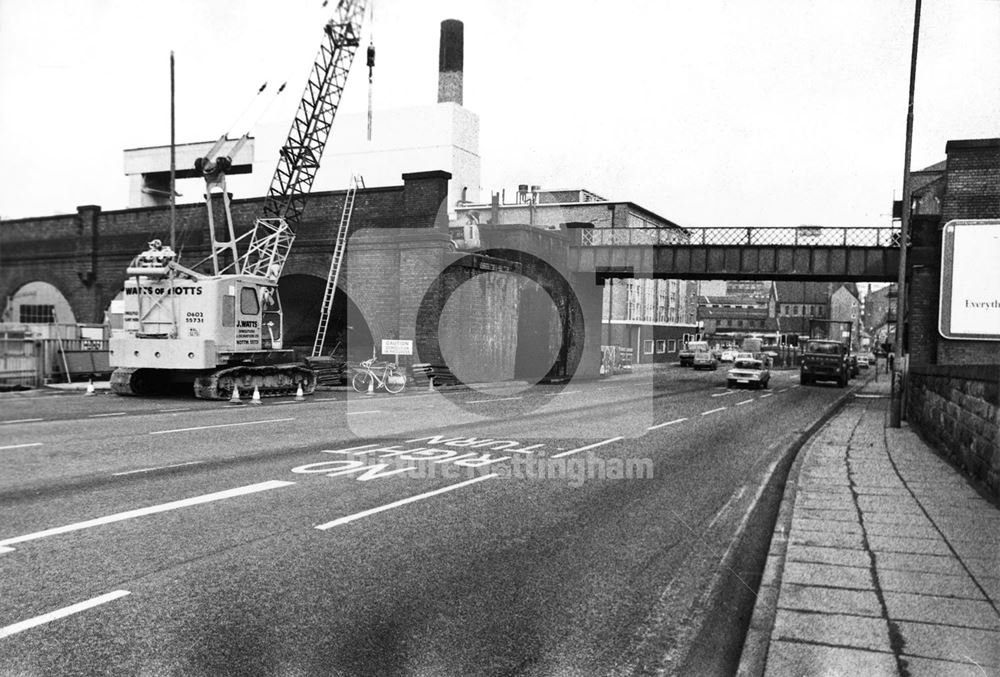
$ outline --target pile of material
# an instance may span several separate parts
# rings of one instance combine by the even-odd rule
[[[347,373],[346,364],[342,361],[329,357],[306,358],[307,365],[317,374],[317,387],[328,386],[339,386],[347,384]]]
[[[426,385],[429,379],[433,379],[434,386],[457,385],[460,383],[447,366],[441,365],[433,365],[429,363],[415,363],[412,367],[413,377],[414,383],[418,385]]]

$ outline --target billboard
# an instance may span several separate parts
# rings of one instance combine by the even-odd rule
[[[1000,238],[1000,219],[984,220],[952,220],[943,227],[942,238],[941,283],[939,317],[939,332],[944,338],[960,340],[1000,340]]]

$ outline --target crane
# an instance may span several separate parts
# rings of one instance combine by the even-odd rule
[[[236,391],[258,391],[265,396],[314,390],[316,374],[295,360],[293,351],[281,348],[282,315],[277,286],[325,148],[358,46],[366,0],[339,0],[333,17],[325,24],[321,44],[277,164],[262,210],[252,229],[237,238],[225,185],[225,176],[233,155],[248,137],[231,140],[224,134],[196,164],[205,179],[211,249],[208,256],[190,267],[180,264],[178,254],[155,238],[128,268],[124,291],[123,331],[109,341],[113,391],[124,396],[157,393],[175,384],[191,384],[197,398],[227,399]],[[213,215],[212,194],[222,194],[226,233],[219,237]]]

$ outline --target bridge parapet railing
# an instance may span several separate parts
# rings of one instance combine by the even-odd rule
[[[696,245],[727,246],[818,246],[899,247],[899,229],[888,227],[707,227],[703,228],[687,228],[683,231],[666,228],[600,228],[580,230],[581,244],[585,246]]]

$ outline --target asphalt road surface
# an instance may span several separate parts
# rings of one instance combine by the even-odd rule
[[[726,390],[724,374],[671,367],[595,382],[531,388],[510,384],[490,389],[427,393],[414,389],[397,396],[322,391],[301,401],[268,398],[259,407],[175,398],[130,398],[40,393],[0,397],[0,675],[582,675],[670,673],[703,613],[705,595],[719,565],[770,464],[844,392],[837,387],[798,387],[797,372],[774,372],[770,390]]]

